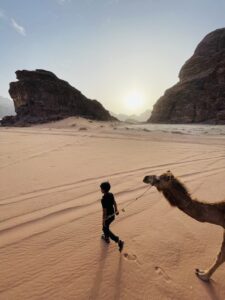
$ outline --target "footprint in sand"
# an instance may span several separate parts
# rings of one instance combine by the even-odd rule
[[[122,255],[128,260],[136,261],[137,260],[137,256],[135,254],[131,254],[125,253]]]
[[[169,283],[171,280],[171,279],[166,273],[163,269],[157,266],[155,268],[156,273],[161,277],[163,277],[165,281]]]

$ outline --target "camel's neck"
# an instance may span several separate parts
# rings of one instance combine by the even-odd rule
[[[198,221],[202,222],[206,222],[218,225],[225,227],[225,221],[223,212],[219,210],[217,206],[212,204],[209,204],[197,201],[198,200],[193,200],[187,190],[182,186],[182,189],[175,189],[172,185],[172,188],[164,190],[163,189],[163,194],[170,203],[172,206],[176,206],[185,213]]]

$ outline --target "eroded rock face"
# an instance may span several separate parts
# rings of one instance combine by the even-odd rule
[[[103,106],[97,101],[88,99],[79,91],[73,87],[67,82],[58,78],[56,75],[48,71],[38,69],[34,71],[21,70],[23,71],[16,71],[16,74],[18,81],[10,83],[9,93],[14,102],[15,110],[17,114],[15,117],[5,117],[2,121],[2,125],[23,125],[35,123],[41,123],[60,119],[71,116],[80,116],[103,121],[115,120]]]
[[[167,90],[163,96],[158,100],[154,106],[152,114],[148,121],[154,123],[204,123],[225,124],[225,28],[221,28],[208,34],[200,43],[197,47],[193,55],[184,65],[181,69],[179,75],[180,81],[171,88]]]

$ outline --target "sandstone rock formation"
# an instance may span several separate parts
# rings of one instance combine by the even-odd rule
[[[2,125],[25,125],[35,123],[41,123],[60,119],[71,116],[81,116],[93,119],[106,121],[115,120],[103,106],[97,101],[88,99],[79,91],[73,87],[67,82],[58,78],[56,75],[48,71],[38,69],[34,71],[21,70],[23,71],[16,71],[16,74],[18,81],[10,83],[9,93],[14,102],[15,110],[17,114],[16,116],[5,117],[2,121]]]
[[[225,28],[222,28],[209,33],[200,43],[197,47],[193,55],[184,65],[181,69],[179,75],[180,81],[171,88],[167,90],[163,96],[158,100],[154,106],[152,114],[148,121],[154,123],[202,123],[225,124]]]

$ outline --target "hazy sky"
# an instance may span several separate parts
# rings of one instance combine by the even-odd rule
[[[151,108],[164,91],[178,81],[178,73],[182,65],[192,54],[197,45],[206,34],[218,28],[225,27],[225,0],[0,0],[0,95],[9,97],[8,92],[9,82],[15,80],[14,72],[18,69],[32,69],[40,68],[52,71],[59,77],[67,81],[89,98],[98,100],[109,110],[118,113],[138,113]],[[136,102],[140,99],[140,107]]]

